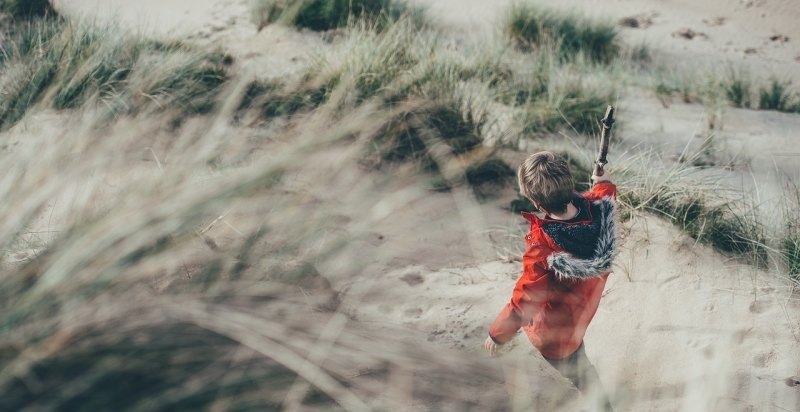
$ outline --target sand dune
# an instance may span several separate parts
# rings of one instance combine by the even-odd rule
[[[726,258],[688,238],[673,227],[651,216],[636,216],[625,224],[625,249],[618,258],[599,311],[586,336],[586,349],[620,410],[627,411],[793,411],[800,410],[800,387],[795,382],[800,372],[800,300],[791,283],[769,273]],[[479,349],[492,319],[508,298],[519,271],[519,263],[498,260],[497,227],[506,229],[501,246],[513,251],[524,230],[521,220],[493,203],[478,204],[457,191],[452,194],[419,194],[413,206],[374,228],[374,237],[352,245],[364,256],[387,249],[396,256],[387,263],[377,264],[369,273],[382,278],[380,291],[353,311],[362,319],[408,331],[407,339],[434,342],[466,357],[486,356]],[[800,79],[800,8],[794,0],[698,1],[693,0],[559,1],[558,7],[576,7],[585,13],[615,19],[634,17],[640,27],[623,30],[630,43],[646,41],[667,59],[702,60],[704,64],[744,63],[755,69]],[[273,75],[290,72],[325,44],[315,36],[273,26],[259,33],[248,19],[245,0],[148,0],[138,1],[60,0],[56,4],[67,13],[120,21],[133,27],[225,48],[238,56],[243,70],[259,67]],[[764,198],[780,196],[779,176],[798,176],[797,162],[790,158],[775,163],[769,154],[791,145],[800,124],[798,117],[773,113],[731,111],[720,138],[731,146],[730,153],[749,152],[758,178],[754,187],[776,181]],[[620,130],[627,142],[643,142],[668,154],[679,151],[703,124],[703,108],[680,103],[663,109],[653,97],[634,96],[619,103],[631,119]],[[523,336],[507,346],[504,358],[498,361],[511,378],[486,389],[500,392],[526,381],[541,405],[554,405],[556,395],[536,393],[536,387],[555,385],[575,397],[576,393],[532,351]],[[490,36],[495,32],[494,24],[510,1],[447,0],[422,2],[452,31]],[[357,219],[335,195],[345,187],[314,188],[312,179],[297,181],[337,208],[343,222]],[[335,289],[344,289],[360,279],[349,279],[333,267],[328,274]],[[522,368],[524,379],[516,379],[512,361],[530,363]],[[703,34],[687,38],[685,28]]]

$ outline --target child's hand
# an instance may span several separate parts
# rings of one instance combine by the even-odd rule
[[[493,339],[489,336],[487,338],[484,343],[484,348],[486,349],[490,356],[495,356],[496,353],[499,346],[497,343],[495,343]]]
[[[603,173],[604,172],[602,176],[593,175],[592,174],[591,179],[594,183],[610,181],[611,179],[611,172],[607,169],[603,169]]]

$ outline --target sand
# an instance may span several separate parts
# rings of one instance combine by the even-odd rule
[[[792,379],[800,374],[800,298],[791,283],[775,275],[725,257],[683,235],[677,229],[651,216],[636,216],[625,224],[624,249],[617,260],[597,315],[586,336],[586,347],[619,411],[800,411],[800,389]],[[390,251],[392,259],[373,262],[366,272],[381,278],[379,291],[353,310],[358,319],[409,332],[405,339],[434,342],[466,357],[484,357],[481,347],[489,324],[508,298],[520,269],[516,257],[522,244],[525,222],[494,203],[477,203],[464,191],[434,194],[410,188],[411,206],[385,219],[373,228],[374,235],[351,245],[353,256],[369,257]],[[632,16],[640,27],[624,29],[624,37],[632,44],[645,41],[663,57],[706,64],[742,62],[756,70],[800,80],[800,9],[793,0],[703,1],[620,0],[559,2],[559,7],[575,7],[584,13],[616,20]],[[255,76],[288,74],[326,45],[315,35],[272,26],[258,32],[248,17],[245,0],[152,0],[140,1],[58,0],[57,7],[69,14],[119,21],[132,28],[221,47],[236,55],[242,70],[253,70]],[[746,181],[741,176],[754,176],[745,188],[763,188],[763,200],[780,196],[781,178],[799,178],[796,157],[786,156],[786,147],[793,147],[800,121],[797,115],[727,109],[723,127],[716,137],[728,156],[748,160],[729,176],[730,181]],[[651,95],[625,96],[620,103],[620,114],[634,120],[623,121],[619,133],[626,143],[639,143],[671,156],[706,133],[703,107],[675,102],[667,108]],[[536,388],[556,385],[569,392],[569,384],[546,366],[522,336],[507,345],[499,362],[509,378],[485,389],[497,392],[517,385],[514,397],[548,398]],[[440,21],[456,34],[490,36],[509,1],[448,0],[423,2]],[[344,225],[358,219],[339,195],[346,187],[316,187],[311,176],[297,176],[297,186],[314,194],[337,213]],[[356,281],[333,265],[325,270],[335,289],[345,290]],[[349,184],[371,177],[354,168]],[[522,363],[525,373],[516,375],[512,365]]]

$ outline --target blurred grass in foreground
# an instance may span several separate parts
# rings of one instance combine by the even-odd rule
[[[505,410],[529,407],[497,386],[516,370],[501,371],[496,363],[437,345],[397,339],[411,332],[399,326],[362,322],[353,310],[382,278],[370,270],[392,261],[397,251],[383,249],[366,259],[361,248],[374,226],[442,190],[458,190],[466,182],[480,199],[508,186],[513,170],[497,153],[518,143],[517,134],[536,137],[573,125],[578,132],[592,131],[595,109],[608,103],[594,85],[619,73],[581,58],[565,60],[549,48],[523,54],[502,42],[472,45],[476,49],[443,48],[441,34],[401,20],[380,31],[357,25],[341,29],[341,56],[315,64],[292,79],[256,79],[226,72],[224,56],[177,44],[162,44],[105,29],[57,20],[24,26],[2,64],[2,123],[9,136],[26,137],[0,150],[0,166],[6,171],[0,182],[0,248],[3,252],[0,285],[0,410],[125,410],[401,409],[420,405],[433,410]],[[737,253],[760,255],[758,224],[731,225],[717,198],[698,203],[675,189],[686,182],[680,172],[658,175],[648,168],[631,169],[621,185],[627,210],[651,211],[674,222],[698,239]],[[26,135],[48,108],[58,109],[54,131]],[[592,70],[596,78],[573,82]]]

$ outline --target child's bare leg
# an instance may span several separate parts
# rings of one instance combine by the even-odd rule
[[[545,359],[564,376],[574,383],[577,389],[586,396],[592,398],[598,409],[596,410],[614,411],[604,391],[596,370],[589,360],[585,353],[583,343],[581,346],[571,355],[565,359],[557,360]]]

